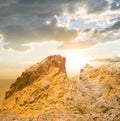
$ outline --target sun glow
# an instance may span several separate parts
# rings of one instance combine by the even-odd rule
[[[78,75],[80,71],[81,68],[83,67],[90,61],[91,57],[87,56],[86,56],[82,54],[81,53],[79,50],[65,50],[64,52],[64,50],[59,53],[64,56],[65,58],[66,56],[66,70],[69,77],[73,76],[74,75]]]
[[[85,66],[85,64],[87,64],[89,60],[89,57],[87,57],[80,55],[76,54],[72,55],[73,54],[67,54],[66,57],[66,67],[68,74],[72,76],[72,75],[77,74],[79,74],[81,68]]]

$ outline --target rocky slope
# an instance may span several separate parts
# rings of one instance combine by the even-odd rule
[[[22,121],[119,121],[120,119],[120,67],[112,65],[107,66],[103,65],[99,67],[94,67],[87,65],[80,71],[80,75],[68,80],[65,67],[65,58],[58,55],[53,55],[55,56],[50,56],[41,62],[33,66],[25,71],[16,81],[16,82],[11,85],[10,89],[6,92],[5,99],[1,109],[0,118],[1,121],[15,121],[13,120]]]
[[[64,110],[64,107],[62,105],[62,101],[64,97],[64,95],[68,90],[69,85],[65,68],[65,58],[58,55],[54,55],[56,56],[50,56],[46,58],[46,59],[39,63],[38,63],[25,71],[22,74],[19,78],[17,78],[16,82],[11,85],[9,90],[6,92],[5,99],[3,106],[3,110],[10,110],[10,111],[19,113],[25,115],[32,116],[36,116],[41,113],[55,111],[53,110]]]

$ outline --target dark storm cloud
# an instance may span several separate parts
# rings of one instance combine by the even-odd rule
[[[64,12],[69,12],[71,13],[76,11],[80,8],[82,7],[86,7],[88,13],[95,13],[104,11],[108,6],[108,2],[105,0],[18,0],[6,0],[4,1],[2,0],[0,4],[5,3],[9,5],[7,6],[0,7],[0,18],[7,17],[9,17],[19,15],[23,16],[34,15],[32,14],[37,15],[41,17],[53,17],[55,15],[59,15]]]
[[[113,0],[113,2],[111,4],[111,10],[116,10],[120,9],[120,0]]]
[[[4,7],[7,6],[14,4],[18,2],[18,0],[0,0],[0,7]]]
[[[106,10],[106,8],[107,10],[109,6],[109,2],[105,0],[54,0],[48,1],[50,0],[45,0],[46,4],[48,2],[53,3],[59,6],[59,5],[63,4],[61,5],[64,5],[63,11],[71,13],[75,12],[79,9],[83,7],[85,7],[88,13],[93,13],[102,12]],[[38,1],[40,0],[35,0]]]
[[[68,11],[66,12],[71,11],[71,12],[77,10],[77,3],[81,2],[78,0],[73,1],[65,0],[20,0],[14,4],[9,4],[8,6],[4,6],[0,7],[0,16],[1,14],[0,19],[2,16],[2,18],[17,16],[21,16],[36,15],[43,18],[45,17],[46,18],[53,17],[55,15],[59,15],[65,11],[65,10]],[[6,5],[8,3],[7,1]],[[11,3],[13,2],[8,2]]]
[[[46,5],[45,4],[43,5],[35,5],[37,6],[33,5],[34,6],[25,5],[15,4],[17,5],[12,5],[8,7],[7,6],[5,7],[1,7],[0,10],[0,18],[5,19],[9,17],[20,16],[22,17],[27,16],[31,16],[35,15],[43,18],[48,18],[53,16],[57,14],[58,16],[61,11],[62,10],[58,8],[61,6]]]
[[[120,33],[119,35],[120,31],[120,22],[118,19],[115,23],[114,21],[114,24],[107,28],[106,28],[103,30],[99,32],[99,36],[103,36],[100,38],[103,38],[103,42],[112,41],[119,40],[120,38]]]
[[[94,30],[91,34],[91,29],[86,29],[78,31],[57,26],[57,21],[55,17],[55,16],[59,16],[66,12],[70,15],[71,14],[73,14],[83,7],[86,9],[88,14],[100,14],[109,9],[109,8],[112,10],[117,8],[118,6],[119,0],[114,0],[110,5],[108,1],[109,0],[0,0],[0,33],[4,35],[5,48],[12,48],[18,50],[26,50],[30,47],[26,45],[33,42],[49,41],[48,40],[64,41],[65,44],[61,47],[65,48],[67,44],[74,47],[80,46],[78,47],[82,48],[86,48],[94,45],[102,41],[103,42],[109,39],[112,41],[112,37],[110,36],[106,38],[106,36],[112,34],[108,31],[111,30],[119,29],[120,22],[118,21],[112,26],[108,28],[105,28],[104,32],[100,30]],[[88,38],[84,40],[77,43],[73,43],[72,40],[73,40],[77,37],[79,32],[89,34]],[[50,24],[46,24],[46,20],[51,22]]]
[[[5,42],[6,43],[4,47],[7,48],[11,48],[19,50],[23,50],[28,49],[28,46],[23,45],[26,44],[28,44],[34,42],[38,42],[51,40],[64,41],[70,41],[76,37],[77,35],[77,31],[75,30],[68,30],[64,28],[56,26],[57,22],[57,21],[54,16],[56,15],[58,16],[63,12],[64,6],[66,3],[66,2],[58,0],[50,0],[52,1],[47,0],[43,1],[44,0],[19,0],[18,2],[13,4],[9,4],[9,6],[4,6],[0,7],[0,18],[2,27],[0,28],[2,33],[4,34]],[[10,21],[14,17],[19,18],[19,20],[16,20],[16,22],[11,24]],[[48,20],[52,21],[51,22],[51,24],[47,25],[45,22]],[[37,17],[35,21],[33,20],[35,16]],[[29,17],[30,19],[28,20],[27,18]],[[7,20],[7,24],[5,23]]]
[[[3,28],[3,32],[5,36],[5,41],[6,43],[4,47],[7,48],[12,48],[17,50],[21,50],[25,51],[23,50],[30,48],[24,44],[28,44],[33,42],[37,42],[50,40],[67,41],[72,41],[77,35],[77,31],[75,30],[66,30],[65,28],[57,27],[56,26],[56,21],[57,23],[56,19],[52,19],[54,20],[51,20],[51,24],[49,24],[49,25],[45,23],[43,24],[31,26],[29,28],[29,25],[10,25]]]
[[[90,13],[97,13],[102,12],[108,9],[109,5],[109,2],[106,0],[85,0],[84,2],[87,8],[89,14]]]
[[[120,20],[117,21],[111,26],[105,29],[104,31],[110,31],[113,30],[111,31],[115,30],[119,30],[120,28]]]
[[[54,15],[58,15],[64,11],[65,4],[70,9],[71,9],[70,4],[75,2],[71,1],[68,5],[68,1],[54,0],[48,1],[50,0],[44,0],[46,1],[40,0],[21,0],[16,4],[0,8],[0,15],[1,15],[3,20],[7,18],[7,19],[11,17],[17,16],[21,16],[21,19],[23,16],[23,18],[27,16],[31,16],[35,15],[44,20],[42,21],[43,22],[39,21],[38,25],[34,25],[34,23],[30,24],[32,25],[26,26],[25,24],[17,25],[11,24],[13,25],[5,25],[2,29],[3,34],[4,32],[5,39],[6,45],[5,43],[5,48],[13,48],[19,50],[24,50],[28,48],[23,44],[28,44],[32,42],[37,42],[47,40],[55,40],[66,41],[70,41],[77,37],[77,31],[75,30],[68,30],[64,28],[61,28],[56,26],[56,22],[49,25],[45,24],[43,21],[48,21],[47,20],[47,19],[51,19]],[[75,9],[76,8],[72,7],[72,12],[74,8]],[[30,19],[29,21],[31,21]]]
[[[77,8],[86,7],[88,13],[94,13],[101,12],[107,9],[108,9],[109,5],[109,2],[106,0],[43,0],[45,1],[41,0],[20,0],[19,3],[19,4],[26,5],[46,4],[52,5],[50,4],[54,5],[55,8],[55,4],[59,9],[59,6],[63,5],[64,7],[62,8],[64,12],[66,9],[66,11],[71,13],[74,12],[78,10],[79,9]],[[61,7],[60,8],[61,10]]]

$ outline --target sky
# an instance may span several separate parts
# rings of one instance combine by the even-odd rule
[[[120,57],[120,0],[0,0],[0,80],[11,80],[16,78],[24,69],[29,67],[29,66],[38,62],[47,56],[51,54],[62,54],[71,52],[71,50],[76,50],[81,55],[88,56],[92,58],[113,58]]]

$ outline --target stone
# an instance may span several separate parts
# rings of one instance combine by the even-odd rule
[[[80,70],[80,75],[68,79],[65,66],[65,58],[59,55],[53,55],[48,57],[39,63],[36,64],[24,71],[20,77],[11,85],[9,90],[6,93],[5,99],[2,105],[0,113],[0,120],[13,121],[13,119],[20,121],[118,121],[120,118],[120,72],[119,65],[103,65],[98,67],[94,67],[88,64]]]
[[[24,72],[23,72],[21,76],[17,78],[17,80],[11,85],[9,90],[6,92],[5,99],[3,107],[4,107],[3,110],[11,110],[12,112],[16,112],[24,115],[28,115],[37,116],[40,112],[44,112],[44,110],[49,111],[51,110],[45,110],[49,107],[54,104],[58,103],[60,105],[57,107],[53,107],[57,110],[58,110],[62,109],[59,107],[61,104],[61,108],[62,106],[61,102],[64,95],[68,90],[69,88],[69,84],[65,67],[65,58],[59,55],[54,55],[48,57],[41,62],[34,65],[28,69]]]

